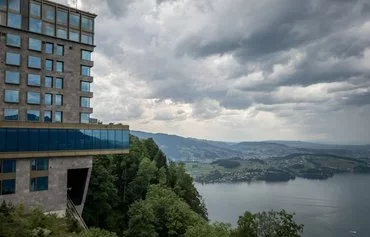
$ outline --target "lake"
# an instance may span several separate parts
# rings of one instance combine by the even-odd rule
[[[288,182],[267,183],[263,181],[259,182],[245,183],[195,184],[197,188],[205,200],[207,207],[210,219],[214,221],[218,221],[230,223],[236,225],[238,217],[246,210],[253,212],[267,211],[272,209],[277,210],[284,209],[290,212],[296,212],[295,220],[299,223],[305,224],[303,237],[370,237],[370,175],[352,174],[341,174],[327,180],[312,180],[297,178]]]

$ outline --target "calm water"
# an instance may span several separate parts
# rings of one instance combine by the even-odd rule
[[[238,217],[246,210],[253,212],[258,212],[272,209],[276,210],[285,209],[296,214],[296,221],[305,225],[303,237],[370,237],[370,175],[343,174],[345,175],[337,175],[325,181],[315,180],[310,180],[298,178],[296,180],[288,182],[270,183],[261,182],[230,184],[205,184],[207,185],[196,184],[197,188],[204,198],[207,206],[210,220],[214,220],[236,224]],[[356,235],[349,231],[357,231]]]

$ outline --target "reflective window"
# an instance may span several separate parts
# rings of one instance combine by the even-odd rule
[[[60,24],[67,25],[67,23],[68,13],[66,11],[58,10],[57,11],[57,23]]]
[[[63,89],[63,78],[56,78],[55,87],[57,89]]]
[[[41,79],[40,75],[32,74],[28,74],[28,85],[31,86],[41,86]]]
[[[78,28],[79,28],[80,24],[80,15],[78,14],[70,13],[70,26],[72,26]]]
[[[91,52],[86,50],[82,50],[81,53],[82,51],[82,59],[85,60],[91,61]]]
[[[60,56],[64,56],[64,46],[62,45],[57,45],[56,50],[56,55]]]
[[[44,177],[31,178],[31,192],[39,191],[43,191],[48,190],[48,177],[46,176]]]
[[[5,102],[14,103],[18,103],[19,101],[19,91],[15,90],[5,90],[4,99]]]
[[[21,29],[21,15],[19,14],[8,13],[8,26],[14,28]]]
[[[50,36],[55,36],[55,26],[53,24],[47,23],[44,22],[43,25],[43,33]]]
[[[7,8],[7,0],[0,0],[0,9],[2,9],[6,10]]]
[[[63,95],[57,94],[55,96],[55,105],[59,106],[63,105]]]
[[[88,113],[81,113],[80,116],[80,121],[81,123],[85,123],[85,124],[90,122],[90,114]]]
[[[5,83],[14,84],[19,84],[20,82],[20,74],[19,72],[7,71],[5,73]]]
[[[92,45],[93,43],[93,37],[92,35],[84,34],[85,33],[81,34],[81,42],[83,43]]]
[[[18,120],[19,118],[19,116],[18,109],[4,109],[4,120],[9,121]]]
[[[9,34],[7,34],[7,40],[6,42],[8,46],[20,47],[21,45],[21,39],[19,35]]]
[[[53,95],[51,94],[45,94],[44,97],[44,104],[47,105],[52,105],[52,99]]]
[[[59,111],[58,111],[56,112],[55,113],[55,123],[62,123],[63,119],[63,113]]]
[[[47,5],[43,5],[43,19],[46,20],[54,22],[55,20],[55,7]]]
[[[29,38],[29,48],[30,50],[41,51],[42,48],[41,47],[42,43],[41,45],[41,40],[36,39],[32,38]]]
[[[56,63],[56,71],[62,73],[64,70],[64,62],[58,61]]]
[[[1,189],[0,195],[6,195],[15,194],[15,188],[16,184],[15,179],[12,179],[8,180],[0,180],[0,191]]]
[[[80,106],[86,108],[90,108],[90,98],[86,97],[81,97],[80,102]]]
[[[0,173],[15,173],[16,171],[16,161],[14,160],[0,160]]]
[[[30,5],[30,15],[35,17],[39,17],[40,19],[41,15],[41,8],[40,4],[39,4],[35,2],[31,2]]]
[[[49,76],[46,76],[45,79],[45,87],[48,88],[52,88],[53,86],[53,78]]]
[[[54,50],[54,44],[52,43],[46,43],[45,46],[45,52],[48,54],[53,54]]]
[[[69,35],[69,39],[73,41],[77,41],[78,43],[79,39],[79,32],[77,31],[70,30]]]
[[[81,66],[81,75],[84,76],[90,76],[91,74],[91,67],[87,66]]]
[[[40,33],[41,33],[42,29],[42,21],[39,19],[31,18],[30,16],[29,21],[29,29],[31,32]]]
[[[11,10],[15,11],[20,12],[20,0],[8,0],[8,6],[9,10]]]
[[[27,120],[30,121],[40,121],[40,111],[36,110],[28,110],[27,113]]]
[[[40,104],[40,93],[36,92],[27,92],[27,103],[30,104]]]
[[[6,26],[6,19],[7,17],[6,12],[4,12],[0,11],[0,25]],[[1,3],[1,0],[0,1]]]
[[[90,92],[90,82],[82,81],[81,84],[81,91],[86,92]]]
[[[31,170],[34,171],[44,171],[48,170],[48,166],[49,160],[47,159],[35,159],[31,161]]]
[[[16,53],[7,52],[6,55],[6,64],[19,66],[20,64],[20,54]]]
[[[57,36],[58,38],[67,39],[67,30],[63,28],[57,27]]]
[[[41,59],[40,57],[32,56],[28,56],[28,67],[37,69],[41,69]]]
[[[53,60],[47,60],[49,59],[45,60],[45,70],[50,71],[54,70],[53,69]]]
[[[44,111],[44,122],[52,122],[52,111]]]
[[[92,31],[93,29],[93,19],[92,19],[88,17],[82,16],[82,22],[81,20],[82,28],[83,30]]]

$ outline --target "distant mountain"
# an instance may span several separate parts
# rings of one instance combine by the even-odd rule
[[[219,159],[241,158],[242,159],[265,159],[273,157],[282,157],[287,155],[301,153],[324,154],[328,154],[359,158],[368,158],[370,153],[370,145],[360,145],[356,146],[350,145],[330,145],[297,141],[271,141],[249,142],[232,143],[228,142],[204,140],[192,138],[187,138],[179,136],[160,133],[152,133],[136,131],[131,131],[132,134],[142,139],[153,138],[154,140],[171,160],[194,161],[200,161],[207,162]]]

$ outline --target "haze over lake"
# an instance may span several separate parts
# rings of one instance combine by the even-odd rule
[[[238,217],[246,210],[253,212],[258,212],[272,209],[276,210],[285,209],[291,212],[295,212],[297,222],[305,225],[303,237],[366,237],[370,236],[370,175],[350,174],[341,174],[327,180],[311,180],[299,178],[288,182],[269,183],[263,182],[242,183],[198,184],[195,185],[205,200],[207,207],[210,220],[226,222],[236,224]]]

